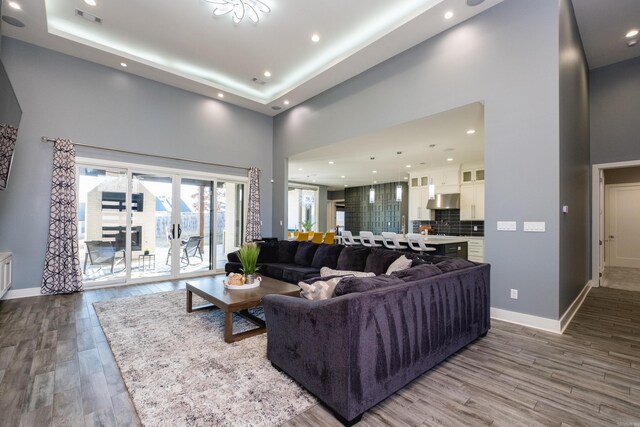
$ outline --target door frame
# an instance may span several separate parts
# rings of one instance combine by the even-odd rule
[[[601,177],[606,169],[613,169],[640,166],[640,160],[596,164],[592,165],[592,193],[591,202],[592,206],[591,217],[591,241],[592,277],[591,283],[594,288],[600,286],[601,275],[600,277],[601,270],[600,259],[600,250],[604,251],[604,240],[600,246],[601,233],[604,233],[604,228],[603,217],[605,208],[604,203],[604,177],[601,183]]]
[[[129,184],[132,173],[140,173],[154,175],[167,175],[173,179],[179,178],[173,197],[179,196],[179,187],[183,178],[210,180],[214,182],[213,205],[216,201],[215,186],[218,181],[240,183],[246,185],[244,194],[248,194],[249,176],[225,174],[169,167],[110,160],[88,157],[76,157],[76,167],[82,166],[114,168],[125,172]],[[122,286],[170,280],[180,280],[222,273],[213,263],[213,270],[179,274],[179,259],[177,274],[174,278],[174,268],[172,259],[172,273],[168,275],[132,279],[129,269],[124,278],[98,282],[94,284],[84,284],[88,288],[97,288],[115,286]],[[130,239],[128,236],[126,254],[128,267],[131,265]],[[243,211],[244,222],[246,225],[248,205],[245,200]],[[126,200],[129,206],[131,200],[131,188],[128,184]],[[127,234],[129,236],[131,221],[130,215],[127,215]],[[217,236],[214,228],[213,235],[213,243],[217,243]],[[179,214],[172,212],[174,220]],[[215,209],[211,212],[215,219]]]

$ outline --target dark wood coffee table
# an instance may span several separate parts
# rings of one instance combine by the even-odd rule
[[[300,287],[275,279],[264,277],[259,287],[245,290],[230,290],[225,288],[223,281],[227,276],[220,275],[216,276],[191,280],[186,284],[186,308],[188,313],[198,310],[217,308],[223,310],[225,315],[224,322],[224,338],[226,342],[230,343],[266,332],[266,326],[263,320],[249,313],[248,309],[261,305],[262,298],[266,295],[275,294],[299,296]],[[233,335],[233,312],[257,325],[257,328]],[[193,293],[212,303],[193,308]]]

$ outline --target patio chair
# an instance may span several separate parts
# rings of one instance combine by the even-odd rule
[[[124,264],[123,268],[117,272],[119,272],[126,269],[126,258],[124,250],[117,250],[111,241],[85,241],[87,251],[85,257],[83,269],[83,273],[86,274],[87,268],[89,266],[98,266],[98,271],[105,265],[110,267],[110,274],[114,274],[114,269],[117,264],[121,262]],[[118,256],[119,252],[123,255]]]
[[[203,259],[202,249],[201,251],[200,245],[202,238],[199,236],[191,236],[182,246],[181,262],[186,262],[187,266],[191,264],[191,258],[198,256],[202,263]]]

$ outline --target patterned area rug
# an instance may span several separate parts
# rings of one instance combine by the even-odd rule
[[[231,344],[225,343],[223,337],[223,313],[220,309],[186,313],[186,291],[182,290],[94,303],[95,309],[142,423],[147,426],[277,426],[317,403],[315,399],[284,374],[274,369],[266,357],[266,333]],[[235,315],[234,333],[249,329],[254,325]],[[204,302],[194,295],[194,306]],[[252,312],[261,317],[261,308]]]

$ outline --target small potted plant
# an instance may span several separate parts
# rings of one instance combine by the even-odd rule
[[[256,243],[252,242],[250,243],[246,243],[242,245],[238,252],[238,257],[242,266],[241,270],[245,276],[247,284],[252,284],[256,280],[257,274],[256,274],[259,268],[257,265],[258,257],[260,250]]]
[[[311,230],[315,223],[314,223],[310,220],[306,220],[302,222],[301,223],[302,228],[303,226],[304,231],[308,232],[311,231]]]

